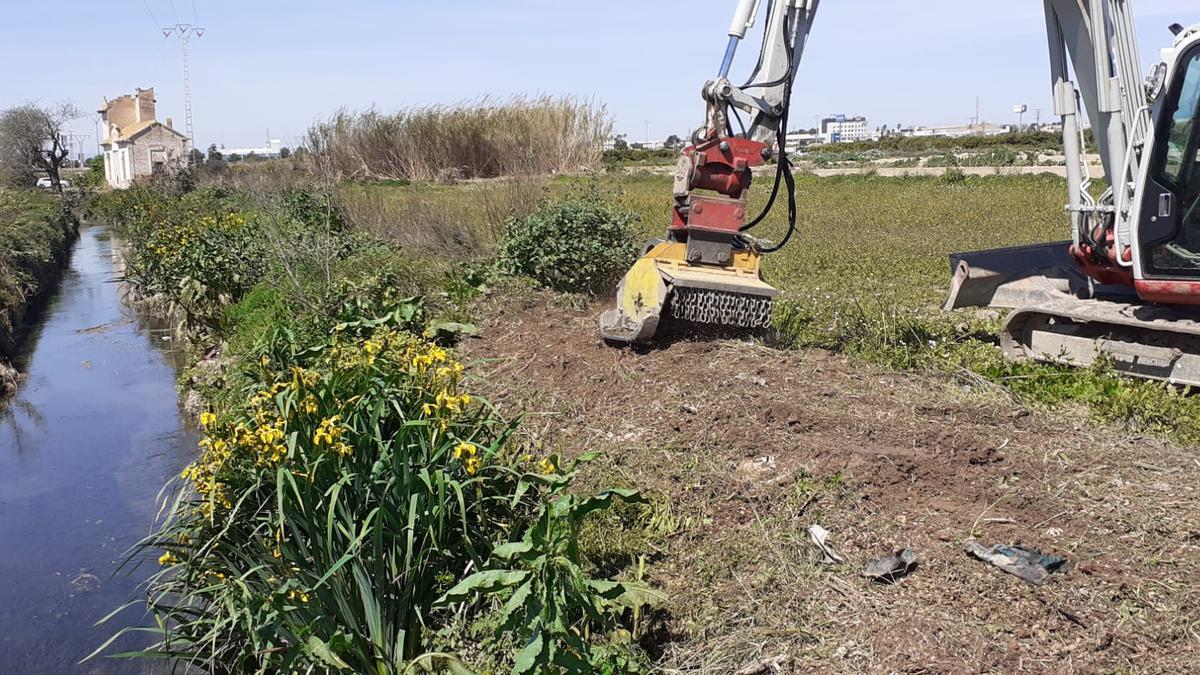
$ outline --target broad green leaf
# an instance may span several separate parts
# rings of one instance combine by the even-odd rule
[[[504,588],[510,588],[523,582],[530,573],[522,570],[488,570],[475,573],[460,582],[444,594],[436,604],[440,606],[453,602],[461,601],[468,598],[472,593],[491,593]]]
[[[523,541],[521,542],[513,542],[500,545],[493,549],[492,553],[492,557],[501,560],[508,560],[520,555],[530,552],[532,549],[532,544],[528,542]]]
[[[514,664],[512,672],[515,675],[534,672],[543,656],[544,640],[542,631],[539,629],[517,655]]]
[[[310,652],[324,663],[329,666],[342,670],[348,670],[352,667],[336,655],[326,642],[320,638],[314,635],[309,638],[307,642],[307,646]]]

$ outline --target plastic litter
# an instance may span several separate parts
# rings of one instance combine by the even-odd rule
[[[811,541],[822,553],[823,557],[823,562],[830,564],[839,564],[844,562],[844,558],[835,551],[826,542],[829,532],[819,525],[813,524],[808,529]]]
[[[872,560],[866,566],[861,575],[882,583],[894,583],[915,570],[917,566],[917,555],[913,550],[906,548],[895,553],[895,555]]]
[[[1063,558],[1019,547],[997,544],[987,548],[975,540],[968,540],[964,547],[966,553],[979,560],[989,563],[1034,585],[1042,585],[1051,574],[1061,570],[1068,561]]]

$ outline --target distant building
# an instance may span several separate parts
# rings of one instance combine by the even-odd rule
[[[113,100],[105,99],[99,112],[102,119],[104,137],[102,143],[105,165],[105,176],[109,185],[117,189],[129,188],[135,180],[152,176],[157,171],[171,171],[186,160],[187,137],[174,129],[170,117],[164,123],[156,120],[156,101],[153,88],[138,89],[131,95],[125,95]]]
[[[808,146],[822,141],[820,134],[815,132],[788,132],[785,136],[785,149],[790,154],[796,153]]]
[[[936,136],[954,138],[958,138],[970,136],[993,136],[1005,134],[1010,132],[1010,127],[998,125],[992,123],[984,122],[985,123],[926,127],[920,126],[904,131],[905,135],[916,137],[929,137]]]
[[[867,119],[861,116],[851,117],[839,114],[822,119],[819,128],[819,134],[823,143],[845,143],[870,140],[874,137],[868,126]]]
[[[281,139],[268,139],[266,145],[261,147],[235,148],[231,148],[227,149],[223,147],[219,149],[223,156],[227,158],[232,155],[238,155],[244,157],[254,156],[268,158],[278,158],[283,147]]]

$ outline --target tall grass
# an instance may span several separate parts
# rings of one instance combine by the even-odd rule
[[[309,128],[308,146],[322,167],[339,178],[358,180],[451,180],[505,176],[572,172],[596,167],[601,160],[603,141],[611,133],[611,123],[604,105],[572,98],[513,98],[504,100],[490,98],[449,106],[415,107],[388,114],[375,111],[353,112],[343,109]]]
[[[341,186],[338,191],[338,202],[349,223],[358,230],[413,251],[437,253],[438,257],[457,260],[484,255],[496,249],[502,242],[509,218],[526,218],[545,200],[546,179],[536,176],[518,176],[451,188],[436,187],[441,192],[453,191],[448,195],[421,189],[395,189],[388,185],[357,184]]]

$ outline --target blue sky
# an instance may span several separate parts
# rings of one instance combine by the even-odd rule
[[[49,20],[42,3],[5,0],[0,34],[0,108],[30,100],[48,102],[70,99],[89,112],[97,108],[102,96],[116,96],[143,85],[157,88],[160,117],[172,116],[181,128],[184,117],[179,42],[162,38],[157,25],[197,21],[209,31],[191,47],[196,144],[260,144],[269,132],[291,146],[312,121],[339,108],[391,110],[404,105],[459,102],[484,95],[571,94],[602,101],[629,139],[685,133],[704,119],[698,91],[719,65],[735,0],[439,0],[432,2],[365,0],[317,1],[300,0],[57,0]],[[795,90],[791,127],[813,126],[817,117],[834,112],[868,115],[871,123],[962,123],[973,115],[977,95],[986,120],[1013,122],[1012,104],[1049,109],[1048,79],[1040,2],[959,0],[823,0]],[[1200,4],[1195,0],[1137,0],[1138,28],[1147,68],[1168,40],[1167,24],[1200,22]],[[743,71],[751,67],[757,42],[749,40],[738,63]],[[94,147],[94,124],[86,119],[76,125]]]

